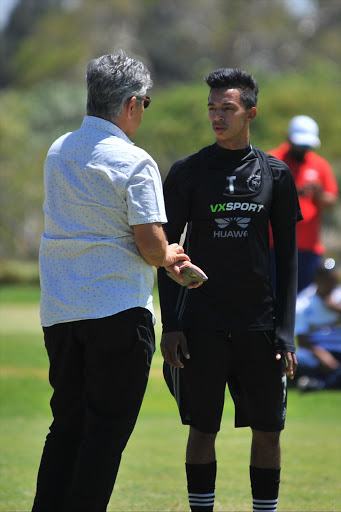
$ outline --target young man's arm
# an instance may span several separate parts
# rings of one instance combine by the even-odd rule
[[[296,189],[290,170],[284,163],[271,158],[271,163],[274,173],[274,195],[270,221],[272,228],[276,261],[276,285],[275,336],[278,350],[283,352],[287,362],[287,370],[293,379],[297,364],[295,353],[294,331],[295,319],[295,311],[297,287],[297,254],[296,231],[296,222],[302,218],[299,206]]]
[[[168,277],[164,269],[160,268],[158,271],[158,282],[163,330],[161,345],[162,354],[166,362],[174,366],[183,366],[179,359],[177,348],[180,347],[184,356],[189,359],[186,339],[182,329],[182,324],[180,312],[181,305],[186,299],[187,289],[180,286]],[[165,226],[165,230],[169,241],[174,243],[179,242],[189,216],[190,199],[184,171],[181,165],[175,164],[172,168],[164,184],[164,193],[168,222]]]

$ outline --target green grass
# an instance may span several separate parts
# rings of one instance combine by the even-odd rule
[[[25,304],[30,303],[35,305],[39,302],[40,298],[40,290],[38,286],[29,284],[21,285],[0,285],[0,304]]]
[[[38,305],[39,291],[36,287],[16,287],[1,288],[0,299],[0,434],[1,438],[0,475],[0,512],[26,511],[31,509],[38,466],[45,436],[51,421],[49,406],[51,392],[48,382],[48,366],[39,323]],[[164,384],[161,371],[162,361],[159,349],[160,327],[159,321],[156,329],[157,349],[145,398],[137,425],[124,453],[114,492],[110,502],[109,511],[188,511],[184,465],[184,454],[188,428],[180,424],[175,403]],[[282,435],[282,477],[278,511],[341,511],[341,392],[323,392],[302,395],[290,388],[286,429]],[[228,394],[222,426],[217,442],[218,470],[215,511],[242,511],[251,510],[250,487],[248,473],[250,442],[249,429],[233,429],[233,408]]]

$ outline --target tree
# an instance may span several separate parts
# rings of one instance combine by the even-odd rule
[[[0,214],[0,257],[36,257],[43,225],[43,162],[49,146],[60,135],[78,127],[85,112],[85,67],[91,58],[122,48],[144,61],[150,69],[155,83],[152,106],[145,114],[142,128],[136,133],[135,142],[151,153],[159,164],[163,179],[175,160],[213,142],[214,138],[206,117],[207,88],[202,79],[209,72],[218,67],[240,67],[254,73],[260,85],[259,113],[252,128],[252,142],[267,151],[285,137],[288,119],[299,113],[311,115],[320,125],[322,143],[321,154],[330,160],[341,182],[341,151],[338,139],[341,128],[340,101],[341,72],[339,68],[341,46],[339,25],[341,2],[328,0],[318,3],[303,16],[290,13],[285,6],[289,0],[260,1],[204,0],[114,0],[20,0],[4,33],[0,34],[0,63],[4,72],[0,80],[0,160],[2,184],[0,188],[1,209]],[[334,221],[341,226],[341,220]]]
[[[305,2],[310,8],[302,15],[298,16],[288,9],[289,0],[260,1],[248,0],[212,0],[208,2],[201,0],[122,0],[76,0],[20,0],[7,27],[3,38],[2,61],[3,68],[7,66],[7,78],[3,78],[3,85],[14,85],[29,86],[45,78],[62,77],[77,81],[82,80],[84,65],[94,56],[114,51],[121,47],[140,58],[151,68],[156,82],[164,85],[173,82],[191,81],[211,69],[219,67],[240,67],[257,72],[264,71],[275,73],[291,70],[302,73],[308,59],[318,58],[339,64],[341,55],[341,33],[339,29],[341,12],[341,2],[330,0]]]

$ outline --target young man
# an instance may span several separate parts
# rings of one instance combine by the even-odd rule
[[[304,219],[297,227],[298,265],[298,292],[313,282],[318,267],[322,256],[325,252],[325,248],[321,240],[321,226],[323,211],[331,208],[336,204],[338,195],[338,186],[332,169],[329,163],[313,150],[320,146],[319,131],[317,123],[308,116],[300,115],[291,119],[288,128],[288,141],[283,143],[278,147],[272,150],[270,154],[283,161],[288,165],[293,175],[298,192],[301,211]]]
[[[160,176],[155,162],[145,151],[133,145],[129,139],[139,126],[150,99],[146,94],[152,85],[149,72],[144,65],[121,52],[117,55],[106,55],[89,62],[87,73],[88,98],[87,115],[78,131],[61,136],[50,148],[45,164],[45,228],[40,247],[41,315],[45,343],[50,362],[50,382],[54,391],[51,403],[53,422],[46,440],[38,475],[37,490],[33,507],[33,512],[105,512],[111,495],[123,451],[134,427],[145,391],[152,357],[155,349],[152,292],[154,276],[153,266],[171,266],[175,276],[181,275],[175,262],[189,259],[178,244],[168,245],[161,223],[166,221]]]
[[[276,511],[280,476],[280,432],[284,427],[286,411],[286,372],[293,378],[296,368],[294,337],[294,324],[296,289],[296,221],[301,218],[295,186],[291,173],[285,164],[249,145],[249,125],[256,116],[258,87],[254,77],[237,69],[218,69],[204,79],[210,88],[208,103],[209,119],[216,137],[216,143],[174,164],[165,182],[164,191],[168,221],[165,229],[170,242],[178,242],[187,222],[185,249],[208,276],[208,281],[199,288],[191,291],[178,287],[160,270],[158,275],[163,325],[161,348],[165,360],[164,371],[167,384],[176,398],[183,423],[190,425],[186,456],[186,467],[189,502],[192,511],[209,512],[214,504],[216,470],[215,439],[220,428],[226,382],[235,404],[235,427],[251,426],[252,432],[250,473],[254,510]],[[275,302],[271,285],[269,263],[269,220],[272,226],[276,243],[278,295]]]

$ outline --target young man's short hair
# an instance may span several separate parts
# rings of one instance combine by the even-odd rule
[[[211,90],[217,88],[236,89],[240,90],[240,97],[246,109],[252,108],[257,106],[258,86],[256,79],[251,75],[239,69],[227,68],[222,68],[212,72],[204,79]]]

